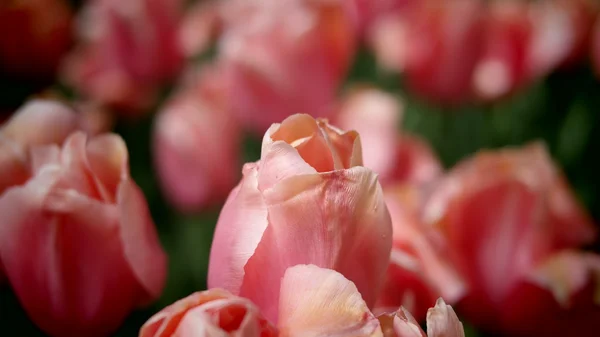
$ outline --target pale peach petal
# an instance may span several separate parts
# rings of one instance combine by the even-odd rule
[[[427,333],[428,337],[465,337],[463,326],[451,306],[446,304],[442,298],[439,298],[434,308],[430,309],[427,314]]]
[[[368,305],[373,305],[382,281],[381,276],[387,266],[391,244],[391,229],[389,216],[383,198],[381,188],[374,173],[362,167],[355,167],[351,169],[315,175],[294,176],[283,181],[264,193],[269,216],[269,224],[260,242],[245,267],[245,275],[240,294],[249,298],[258,305],[269,319],[276,322],[277,314],[278,292],[273,290],[279,288],[281,278],[287,268],[294,265],[310,263],[322,267],[337,270],[354,282]],[[263,272],[268,265],[269,273]]]
[[[243,171],[244,177],[240,183],[230,194],[221,212],[215,231],[210,256],[210,267],[208,273],[208,286],[223,288],[235,294],[239,293],[244,275],[244,267],[255,251],[268,224],[268,212],[267,207],[258,188],[258,173],[256,164],[246,164]]]
[[[378,318],[381,323],[383,332],[385,337],[427,337],[419,325],[410,312],[403,307],[395,312],[378,316]]]
[[[129,156],[125,142],[121,137],[115,134],[106,134],[92,138],[87,144],[86,153],[90,169],[97,180],[98,185],[104,189],[109,197],[109,202],[115,202],[117,190],[121,181],[128,178],[129,174],[128,159]]]
[[[28,102],[18,110],[0,131],[6,137],[8,137],[26,146],[54,143],[60,144],[66,139],[69,134],[77,129],[78,123],[78,118],[74,111],[68,107],[60,103],[50,100],[35,99]]]
[[[321,268],[314,265],[297,265],[287,269],[281,281],[281,292],[279,300],[279,319],[280,337],[300,336],[312,337],[323,336],[382,337],[379,321],[372,314],[355,285],[341,274],[333,270]]]
[[[586,253],[569,250],[565,250],[552,255],[537,268],[531,272],[528,277],[529,281],[551,291],[556,301],[564,307],[570,307],[572,296],[592,282],[598,287],[600,283],[600,256],[590,253]],[[597,293],[595,301],[598,303]]]

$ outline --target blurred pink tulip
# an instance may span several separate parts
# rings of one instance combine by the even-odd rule
[[[530,79],[530,74],[527,62],[531,44],[532,28],[528,13],[530,4],[523,1],[497,1],[491,3],[487,10],[485,24],[485,45],[484,50],[474,72],[473,82],[475,93],[480,97],[486,100],[498,99],[510,93]]]
[[[6,275],[18,299],[33,322],[51,336],[106,336],[116,329],[131,310],[160,296],[166,276],[166,257],[160,246],[144,196],[139,188],[129,177],[127,149],[122,139],[115,135],[107,134],[87,140],[83,133],[75,132],[67,139],[61,149],[57,145],[39,146],[31,149],[33,176],[25,184],[9,188],[0,198],[0,257],[4,265]]]
[[[410,0],[349,0],[346,5],[350,8],[350,12],[357,28],[361,35],[368,34],[371,28],[378,23],[381,18],[391,14],[403,13],[416,5],[420,1]]]
[[[238,181],[241,131],[231,113],[230,102],[224,95],[224,86],[219,67],[202,69],[200,74],[189,79],[189,81],[159,114],[155,122],[154,137],[154,159],[164,191],[171,202],[183,211],[194,211],[223,200]]]
[[[235,296],[221,289],[213,289],[200,293],[196,293],[164,309],[153,317],[142,327],[139,336],[144,337],[196,336],[200,335],[209,337],[216,336],[261,337],[275,336],[286,337],[324,337],[328,336],[353,337],[399,337],[426,336],[410,315],[404,309],[400,309],[397,314],[387,314],[377,318],[372,314],[355,285],[338,272],[313,265],[297,265],[287,269],[281,280],[281,288],[274,291],[280,292],[276,306],[279,312],[279,323],[276,328],[263,318],[254,304],[248,300]],[[455,337],[464,336],[462,325],[450,307],[440,300],[435,308],[430,309],[428,316],[428,329],[431,336],[440,336]],[[408,332],[421,332],[417,336]]]
[[[67,2],[63,0],[21,0],[17,1],[1,1],[0,6],[0,73],[7,74],[16,77],[26,77],[30,79],[52,79],[63,56],[67,52],[71,42],[71,34],[72,12]]]
[[[594,278],[600,271],[600,256],[571,250],[595,240],[596,231],[589,217],[575,199],[564,178],[552,162],[543,145],[536,143],[521,149],[509,149],[496,152],[484,152],[456,166],[438,186],[429,199],[424,211],[426,222],[443,236],[447,255],[465,280],[467,288],[465,297],[459,302],[459,309],[472,322],[482,328],[518,336],[562,336],[566,333],[581,336],[596,336],[597,330],[591,328],[600,318],[600,305],[594,303],[593,289],[600,284]]]
[[[414,184],[400,183],[385,188],[385,199],[391,216],[393,228],[393,244],[390,262],[386,275],[386,280],[377,302],[377,311],[389,311],[400,306],[407,308],[420,322],[425,318],[428,308],[432,306],[440,296],[450,302],[455,302],[464,295],[465,287],[463,280],[453,266],[440,245],[436,233],[426,227],[421,218],[422,207],[426,198],[425,190]]]
[[[442,168],[440,162],[428,144],[416,136],[398,131],[402,118],[403,109],[398,99],[392,95],[376,89],[367,87],[351,91],[343,101],[335,118],[335,124],[346,130],[356,130],[360,135],[365,167],[372,169],[377,175],[384,186],[389,183],[400,182],[427,183],[442,174]]]
[[[63,69],[65,80],[88,98],[107,105],[133,112],[149,107],[153,103],[161,84],[175,75],[181,68],[183,59],[178,39],[179,0],[89,0],[80,17],[81,44],[65,63]]]
[[[77,129],[79,125],[79,120],[75,112],[60,103],[48,100],[32,100],[19,109],[10,119],[0,126],[0,195],[9,187],[25,183],[30,178],[30,157],[29,150],[32,146],[48,144],[62,144],[69,134]]]
[[[329,113],[338,89],[345,77],[352,60],[356,43],[352,24],[341,0],[318,0],[314,1],[296,0],[267,0],[255,1],[238,0],[229,2],[223,8],[225,28],[219,44],[219,56],[227,66],[227,74],[232,83],[230,97],[236,98],[235,112],[245,123],[263,133],[269,125],[296,113],[309,113],[317,117],[323,117]]]
[[[394,71],[401,71],[406,75],[407,85],[416,93],[429,99],[448,104],[460,103],[472,96],[472,77],[476,64],[482,52],[483,37],[482,3],[477,0],[460,0],[454,1],[428,0],[421,2],[407,13],[401,13],[384,18],[374,27],[369,38],[380,61],[387,68]]]
[[[221,5],[224,3],[217,0],[210,0],[206,1],[200,1],[196,3],[187,11],[182,21],[179,33],[179,38],[180,48],[186,57],[191,58],[199,55],[207,50],[220,34],[223,25],[221,11]]]
[[[344,132],[330,125],[326,121],[299,114],[271,126],[264,136],[260,161],[244,165],[242,182],[231,193],[221,213],[216,229],[211,252],[208,279],[209,287],[220,287],[250,299],[260,307],[270,320],[277,322],[276,299],[281,278],[287,267],[308,263],[336,270],[355,283],[368,305],[373,304],[382,282],[383,273],[387,266],[391,244],[391,224],[376,174],[361,166],[362,160],[360,141],[356,132]]]

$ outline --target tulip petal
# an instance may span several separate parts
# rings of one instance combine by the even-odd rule
[[[427,314],[427,331],[428,337],[465,337],[463,326],[451,306],[446,304],[442,298],[439,298],[434,308],[430,309]]]
[[[378,316],[382,329],[383,333],[385,337],[427,337],[414,317],[403,306],[400,309],[393,313],[389,314],[385,314]]]
[[[117,203],[120,214],[120,234],[125,256],[128,261],[134,275],[147,292],[149,300],[156,298],[161,294],[165,282],[167,270],[167,258],[160,244],[143,192],[133,181],[126,179],[120,183],[117,194]]]
[[[298,150],[288,144],[281,141],[276,141],[262,154],[262,158],[259,164],[260,168],[258,175],[258,186],[259,190],[263,191],[275,185],[282,180],[293,176],[314,173],[318,171],[303,159]]]
[[[301,336],[306,337],[330,336],[375,337],[383,336],[380,327],[379,322],[372,314],[354,284],[339,273],[333,270],[321,268],[314,265],[297,265],[286,270],[281,283],[281,291],[279,306],[279,316],[280,336],[285,337]]]
[[[600,256],[594,254],[567,250],[554,254],[528,276],[530,281],[552,292],[557,302],[564,307],[569,307],[571,303],[571,297],[586,286],[591,280],[595,283],[596,289],[600,289]],[[595,301],[600,304],[600,291],[596,290]]]
[[[134,277],[128,270],[118,238],[118,212],[114,206],[104,204],[81,195],[74,191],[57,188],[57,183],[62,179],[60,170],[49,168],[41,172],[25,186],[11,189],[0,200],[0,211],[3,216],[3,224],[0,228],[0,254],[7,275],[20,301],[31,318],[39,327],[50,334],[60,336],[72,334],[91,336],[102,336],[110,333],[118,326],[131,309],[138,294]]]
[[[107,202],[114,202],[116,197],[118,186],[122,179],[127,179],[128,175],[128,153],[126,145],[123,139],[119,136],[115,134],[107,134],[91,138],[87,145],[86,151],[90,169],[93,173],[99,189],[103,191]]]
[[[26,182],[30,175],[27,165],[27,155],[23,147],[9,139],[5,138],[0,133],[0,195],[9,187],[22,184]]]
[[[208,273],[208,288],[221,287],[235,294],[239,293],[244,275],[244,266],[254,253],[268,224],[268,215],[266,205],[258,188],[258,173],[256,164],[246,164],[243,169],[244,177],[240,183],[230,194],[221,212],[215,231],[210,256],[210,267]]]
[[[287,268],[299,264],[314,264],[320,267],[337,270],[354,282],[368,305],[372,305],[383,280],[381,276],[387,267],[391,246],[391,228],[389,216],[376,175],[371,171],[363,167],[355,167],[351,169],[315,175],[296,176],[286,179],[263,194],[268,207],[269,224],[254,253],[245,266],[245,274],[240,295],[249,298],[261,308],[268,319],[275,322],[277,317],[278,292],[274,289],[279,289],[281,278]],[[268,268],[269,272],[265,274],[264,269]]]
[[[20,108],[1,130],[2,134],[24,145],[39,145],[52,143],[56,143],[60,144],[72,132],[76,130],[78,122],[77,116],[74,111],[62,104],[49,100],[33,99]]]

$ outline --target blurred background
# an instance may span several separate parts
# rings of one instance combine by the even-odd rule
[[[150,308],[134,312],[116,336],[133,336],[153,312],[197,290],[205,289],[211,238],[221,205],[240,178],[242,163],[259,160],[261,138],[268,126],[294,113],[306,113],[336,121],[352,94],[365,88],[376,88],[390,95],[398,106],[398,118],[390,119],[400,131],[419,135],[429,143],[446,169],[482,149],[524,144],[541,139],[596,223],[600,216],[600,120],[600,18],[595,0],[348,0],[344,1],[308,0],[201,1],[178,0],[0,0],[0,121],[6,120],[30,98],[47,98],[64,101],[86,117],[87,127],[95,132],[112,131],[122,135],[128,145],[132,178],[142,187],[170,262],[168,283],[161,299]],[[43,336],[29,321],[9,289],[5,286],[0,293],[0,326],[18,336]],[[599,245],[585,248],[600,251]],[[469,327],[470,336],[478,333]]]

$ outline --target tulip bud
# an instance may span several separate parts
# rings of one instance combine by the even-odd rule
[[[68,137],[61,149],[56,145],[33,147],[31,163],[33,175],[26,184],[10,188],[0,198],[0,258],[4,265],[6,275],[17,297],[32,321],[51,336],[106,336],[116,329],[132,309],[158,297],[162,291],[166,274],[166,257],[159,243],[143,193],[129,177],[127,149],[122,139],[116,135],[107,134],[87,140],[83,133],[77,132]]]
[[[245,164],[241,182],[231,193],[221,213],[216,229],[211,251],[208,280],[209,287],[221,287],[252,300],[264,311],[267,318],[277,321],[276,309],[273,305],[282,276],[287,268],[299,264],[313,264],[338,271],[354,282],[368,305],[373,305],[382,281],[383,273],[387,266],[391,244],[391,227],[381,188],[374,173],[362,166],[360,141],[356,132],[344,132],[330,125],[325,120],[316,120],[307,115],[293,115],[279,124],[274,124],[264,135],[260,162]]]

